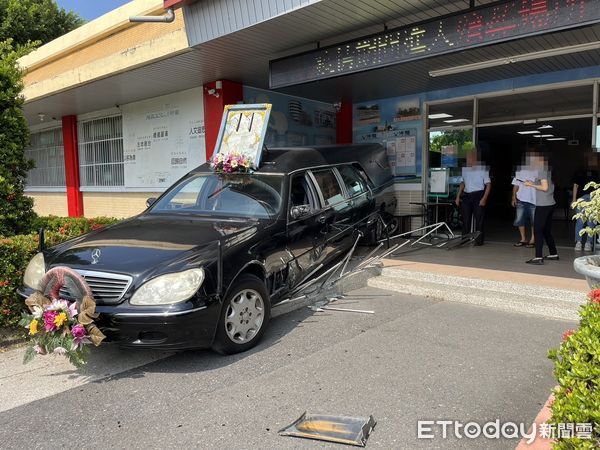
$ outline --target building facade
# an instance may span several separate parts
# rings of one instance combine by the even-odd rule
[[[379,142],[385,146],[396,177],[397,215],[417,214],[429,194],[430,169],[448,169],[450,190],[467,152],[477,144],[495,175],[494,203],[505,205],[510,176],[528,148],[541,143],[560,165],[558,200],[567,202],[570,179],[584,161],[584,153],[598,146],[600,58],[600,0],[418,1],[390,0],[214,0],[182,1],[136,0],[46,45],[21,60],[26,69],[25,110],[33,134],[28,154],[37,163],[28,180],[28,194],[35,198],[35,209],[42,214],[126,217],[143,211],[147,197],[154,197],[185,173],[206,160],[212,153],[224,104],[266,102],[274,104],[267,140],[269,146],[309,145],[356,142]],[[161,15],[167,7],[175,7],[175,20],[170,23],[129,23],[129,15]]]

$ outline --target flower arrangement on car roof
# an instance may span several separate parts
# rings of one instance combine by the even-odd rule
[[[86,344],[100,345],[105,336],[93,322],[99,316],[95,311],[96,304],[91,295],[91,291],[82,277],[71,269],[64,267],[56,267],[48,272],[42,280],[40,290],[35,292],[27,298],[25,302],[29,309],[29,313],[22,313],[20,325],[27,329],[30,340],[24,356],[24,364],[30,361],[37,355],[56,354],[66,356],[73,365],[79,367],[85,364],[87,360],[88,350]],[[75,281],[82,294],[81,301],[71,302],[59,298],[59,291],[64,286],[66,277]],[[46,297],[43,293],[50,286],[50,298]]]
[[[211,169],[220,174],[246,173],[250,173],[253,161],[250,157],[237,152],[232,152],[227,154],[217,153],[211,159],[210,163]]]

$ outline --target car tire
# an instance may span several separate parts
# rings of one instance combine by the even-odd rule
[[[221,309],[213,349],[222,354],[234,354],[248,350],[257,344],[264,333],[270,319],[270,300],[264,283],[256,276],[249,274],[243,274],[234,282],[227,295]]]

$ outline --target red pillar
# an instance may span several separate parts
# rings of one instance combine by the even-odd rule
[[[80,187],[78,152],[77,121],[77,117],[72,115],[62,117],[62,127],[64,150],[66,185],[67,193],[68,213],[70,217],[76,217],[83,216],[84,212],[83,205],[83,198]]]
[[[353,106],[352,102],[345,100],[342,101],[340,110],[336,114],[336,142],[339,144],[351,144],[353,139],[352,126],[353,128]]]
[[[203,89],[204,95],[204,110],[205,132],[206,156],[207,160],[212,156],[218,135],[219,130],[225,105],[239,103],[243,101],[243,85],[239,83],[226,80],[222,80],[205,84]],[[220,88],[217,87],[220,83]]]

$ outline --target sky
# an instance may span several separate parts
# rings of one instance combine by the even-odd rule
[[[76,12],[82,17],[87,20],[92,20],[130,1],[131,0],[55,0],[59,5],[66,10]]]

